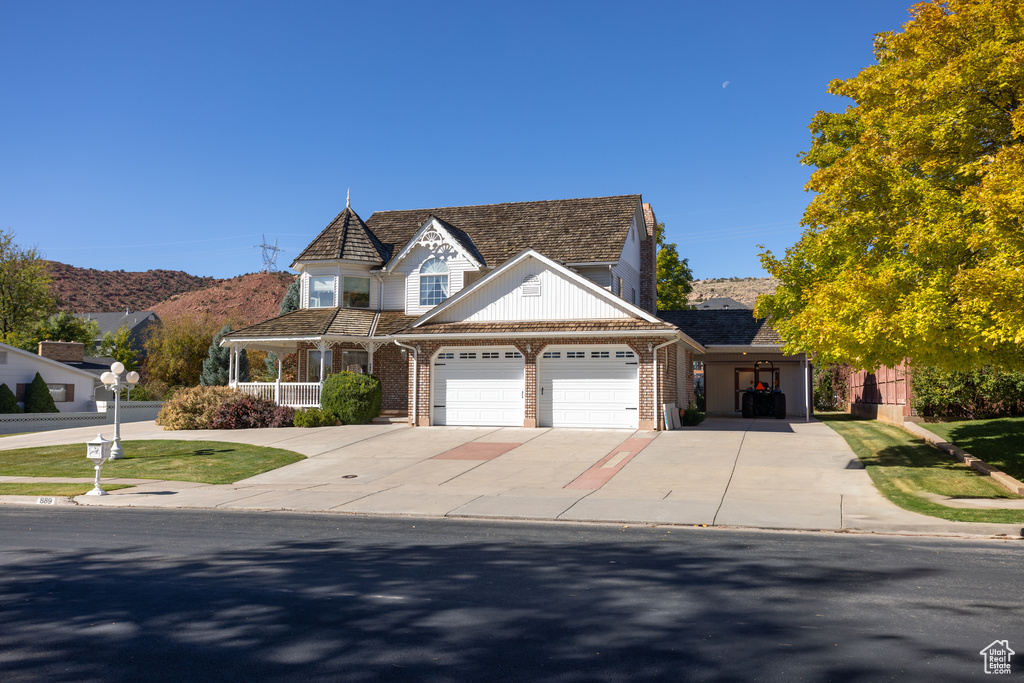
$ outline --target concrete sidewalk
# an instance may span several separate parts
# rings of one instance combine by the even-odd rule
[[[115,491],[104,497],[77,496],[80,505],[308,511],[398,515],[694,525],[911,534],[1020,537],[1021,526],[949,522],[905,511],[882,498],[842,437],[820,422],[709,418],[699,427],[667,432],[597,430],[443,427],[408,428],[404,424],[224,431],[165,432],[151,422],[122,425],[122,440],[147,439],[217,440],[285,448],[306,455],[307,459],[227,486],[183,482],[104,479],[104,483],[139,483],[134,488]],[[95,429],[83,428],[0,438],[0,449],[85,442],[95,437]],[[0,481],[68,481],[64,479],[0,477]],[[0,502],[34,503],[35,498],[0,496]],[[105,473],[116,473],[116,462]]]

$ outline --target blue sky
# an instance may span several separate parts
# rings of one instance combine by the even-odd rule
[[[39,2],[0,0],[0,225],[25,246],[37,246],[51,259],[82,267],[133,270],[165,268],[224,278],[259,269],[261,235],[285,248],[277,264],[283,268],[343,207],[350,187],[353,208],[364,217],[381,210],[642,193],[699,277],[762,276],[756,244],[781,252],[798,238],[809,170],[796,157],[811,144],[807,126],[816,110],[841,110],[846,102],[824,92],[830,79],[850,77],[872,62],[872,34],[897,29],[909,19],[907,0],[732,2],[216,2]]]

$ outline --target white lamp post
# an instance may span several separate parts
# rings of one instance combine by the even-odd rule
[[[102,490],[100,486],[101,468],[103,463],[111,457],[111,452],[112,442],[105,439],[100,433],[94,440],[86,443],[87,447],[87,458],[91,460],[95,465],[95,480],[94,489],[84,495],[109,495],[106,491]]]
[[[125,369],[121,362],[115,361],[111,366],[110,371],[103,373],[100,378],[106,389],[113,391],[115,399],[114,428],[114,437],[109,459],[120,459],[124,457],[120,441],[120,422],[119,413],[120,391],[126,385],[129,389],[139,381],[139,374],[133,371],[128,373],[123,379],[121,375]]]

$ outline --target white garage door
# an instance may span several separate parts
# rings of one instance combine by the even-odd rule
[[[639,401],[638,358],[629,347],[621,346],[576,347],[548,347],[538,360],[538,422],[540,426],[596,428],[637,428]]]
[[[524,357],[513,347],[491,347],[475,348],[461,347],[453,349],[443,349],[434,359],[432,377],[432,425],[524,426]]]

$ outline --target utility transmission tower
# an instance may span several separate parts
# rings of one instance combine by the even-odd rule
[[[277,267],[276,261],[277,257],[277,253],[285,250],[277,246],[277,237],[272,245],[268,244],[264,233],[261,245],[253,245],[257,248],[261,248],[262,254],[263,265],[260,272],[277,272]]]

